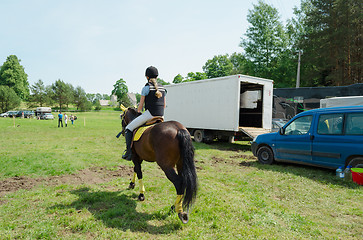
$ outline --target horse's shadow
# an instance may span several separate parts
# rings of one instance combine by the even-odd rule
[[[136,211],[137,201],[137,194],[132,194],[131,196],[124,194],[120,191],[115,192],[101,191],[93,192],[87,187],[71,191],[70,193],[77,195],[78,199],[71,203],[62,205],[62,204],[52,206],[51,209],[75,209],[77,213],[85,209],[92,213],[95,218],[102,221],[107,227],[120,229],[124,231],[129,230],[133,232],[146,232],[154,234],[167,234],[181,228],[181,224],[179,222],[169,223],[164,225],[156,226],[149,224],[149,221],[154,220],[164,220],[171,215],[174,214],[171,210],[162,210],[149,214]]]

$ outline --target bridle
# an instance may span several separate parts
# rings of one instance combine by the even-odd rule
[[[124,137],[125,133],[125,128],[127,125],[127,123],[125,119],[126,114],[128,110],[129,109],[125,110],[123,114],[121,115],[121,119],[122,123],[121,121],[122,129],[121,133]]]
[[[126,129],[125,128],[128,124],[125,119],[126,115],[128,111],[134,109],[132,108],[128,108],[124,107],[121,103],[120,107],[123,112],[122,116],[121,114],[121,119],[122,123],[121,121],[122,129],[121,133],[124,137],[125,131]],[[129,119],[129,123],[130,122],[135,118],[130,119],[132,120]]]

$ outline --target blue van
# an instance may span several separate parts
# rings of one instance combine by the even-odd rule
[[[350,107],[341,107],[316,109],[303,112],[297,115],[283,126],[278,132],[259,135],[253,141],[251,146],[253,154],[258,158],[258,161],[264,164],[271,164],[275,161],[282,162],[292,162],[301,164],[318,166],[335,169],[339,167],[345,167],[349,165],[353,167],[363,167],[363,106],[352,106]]]

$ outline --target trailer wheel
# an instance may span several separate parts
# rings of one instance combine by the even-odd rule
[[[203,142],[203,130],[201,130],[197,129],[199,130],[195,130],[193,135],[194,137],[194,141],[199,143]]]
[[[269,164],[269,165],[273,163],[274,161],[274,156],[272,150],[267,146],[261,146],[257,151],[257,157],[259,162],[263,164]]]

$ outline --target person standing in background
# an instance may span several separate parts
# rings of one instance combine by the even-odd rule
[[[63,116],[61,112],[59,112],[58,117],[58,129],[60,127],[60,123],[63,128],[63,124],[62,120]]]
[[[67,116],[65,112],[64,117],[65,127],[67,127],[68,116]]]

